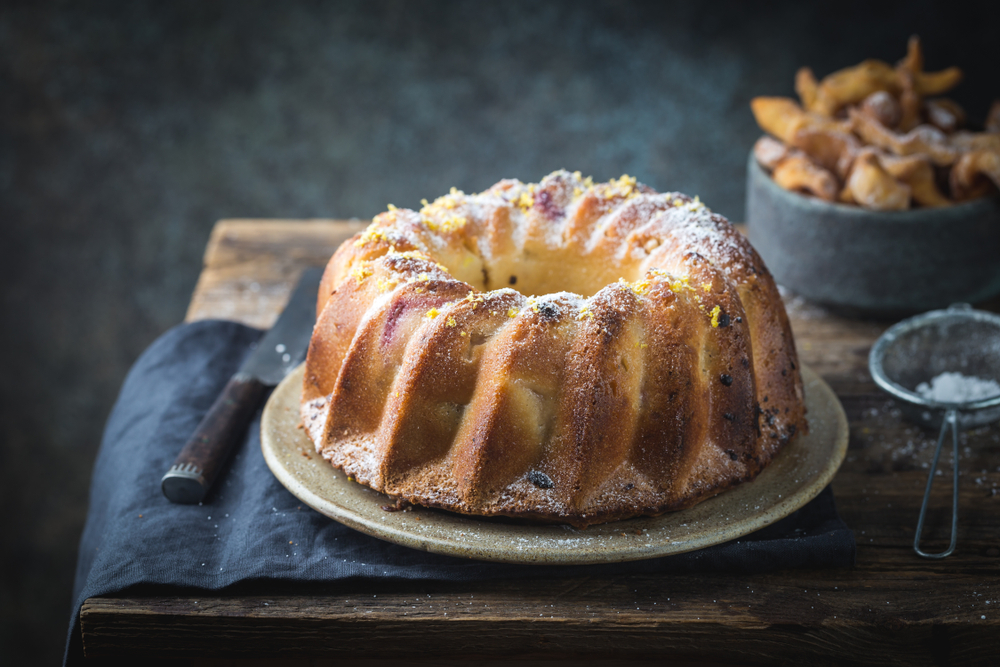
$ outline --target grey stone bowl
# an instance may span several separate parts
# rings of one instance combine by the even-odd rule
[[[778,283],[815,302],[865,314],[892,317],[946,306],[955,302],[978,303],[1000,294],[1000,197],[987,198],[943,208],[879,212],[848,205],[830,203],[780,188],[754,159],[752,152],[748,162],[746,218],[750,239]]]

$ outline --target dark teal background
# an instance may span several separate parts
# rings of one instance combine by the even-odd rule
[[[578,169],[601,180],[628,172],[653,187],[697,194],[714,209],[735,219],[742,216],[746,154],[758,134],[747,104],[754,94],[790,95],[796,67],[810,64],[819,76],[871,56],[893,61],[903,56],[908,35],[923,35],[929,70],[959,64],[968,74],[955,96],[978,121],[1000,91],[994,3],[506,2],[136,2],[32,3],[0,2],[0,409],[0,572],[0,664],[53,663],[59,659],[91,464],[112,401],[130,364],[155,337],[183,318],[210,229],[223,217],[370,217],[390,203],[410,207],[455,187],[476,192],[507,176],[533,181],[557,168]]]

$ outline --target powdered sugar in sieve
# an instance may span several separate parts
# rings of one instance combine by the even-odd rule
[[[912,420],[929,425],[941,422],[941,429],[922,504],[914,540],[914,549],[918,555],[929,558],[944,558],[954,551],[957,541],[959,428],[980,426],[1000,419],[1000,316],[989,312],[974,310],[968,304],[956,304],[944,310],[933,311],[904,320],[887,330],[876,342],[869,355],[869,366],[873,379],[884,390],[904,402],[902,413]],[[926,553],[920,549],[920,539],[934,477],[948,428],[952,431],[953,449],[953,483],[951,540],[948,549],[939,553]]]

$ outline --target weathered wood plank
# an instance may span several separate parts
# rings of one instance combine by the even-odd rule
[[[179,654],[279,656],[293,647],[297,655],[359,655],[387,658],[440,652],[445,645],[453,653],[512,657],[527,654],[642,659],[664,654],[676,658],[761,664],[765,662],[814,661],[818,655],[839,663],[905,665],[941,664],[928,640],[947,645],[947,657],[955,664],[990,664],[1000,646],[1000,621],[985,603],[979,576],[959,574],[949,576],[947,590],[924,567],[917,567],[872,579],[841,571],[806,571],[739,577],[723,575],[522,581],[456,586],[396,585],[390,590],[370,586],[362,591],[304,595],[163,598],[154,600],[91,599],[86,606],[85,640],[92,655],[170,651]],[[393,637],[393,642],[373,642],[374,637]]]
[[[206,249],[203,269],[196,286],[185,320],[190,321],[211,318],[229,319],[260,328],[269,328],[283,308],[302,270],[307,266],[324,266],[339,244],[367,226],[366,222],[323,220],[304,221],[284,220],[222,220],[215,226]]]

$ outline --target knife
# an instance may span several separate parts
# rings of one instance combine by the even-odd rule
[[[267,388],[275,386],[304,359],[315,322],[315,306],[322,268],[310,268],[305,270],[286,307],[274,325],[264,336],[240,369],[229,381],[161,481],[161,489],[166,498],[174,503],[193,504],[202,500],[244,432]]]

